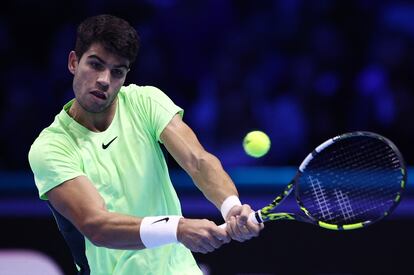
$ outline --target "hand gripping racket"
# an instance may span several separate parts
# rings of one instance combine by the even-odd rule
[[[346,230],[362,228],[374,223],[389,215],[400,202],[402,193],[405,188],[407,176],[406,168],[402,155],[394,144],[386,138],[372,132],[353,132],[337,136],[326,141],[320,145],[304,159],[292,181],[287,185],[282,194],[276,197],[273,202],[259,210],[251,213],[249,219],[256,223],[279,220],[293,220],[310,223],[325,228],[333,230]],[[293,190],[299,208],[298,213],[278,213],[274,211],[277,207]]]

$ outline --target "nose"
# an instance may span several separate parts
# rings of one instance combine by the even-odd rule
[[[99,86],[99,88],[104,89],[102,90],[107,90],[109,86],[110,82],[110,71],[108,70],[104,70],[100,72],[98,76],[97,82]]]

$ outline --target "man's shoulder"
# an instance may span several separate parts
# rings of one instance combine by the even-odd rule
[[[37,138],[34,141],[31,148],[37,148],[45,150],[47,148],[49,148],[54,145],[63,146],[68,146],[71,144],[69,135],[67,131],[61,124],[59,120],[59,115],[57,115],[52,123],[41,131]]]
[[[131,85],[121,87],[120,94],[127,97],[132,96],[141,96],[139,95],[146,96],[151,96],[156,95],[160,93],[164,94],[163,93],[160,89],[154,86],[141,86],[134,84],[129,84]]]
[[[28,153],[29,161],[31,167],[42,167],[47,165],[45,164],[54,160],[62,159],[70,155],[73,155],[73,152],[75,152],[73,144],[68,136],[62,131],[60,131],[53,127],[49,126],[43,130],[35,140],[31,146]]]
[[[42,155],[47,155],[52,152],[65,152],[70,151],[73,146],[68,137],[62,133],[57,133],[48,131],[45,129],[35,140],[31,146],[28,154],[35,152]]]

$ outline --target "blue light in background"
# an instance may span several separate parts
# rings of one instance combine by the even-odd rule
[[[288,166],[284,167],[241,167],[229,169],[228,173],[234,181],[238,189],[243,202],[249,203],[253,208],[258,209],[269,203],[277,194],[281,192],[294,176],[296,172],[296,167]],[[31,173],[0,172],[0,192],[3,194],[10,194],[6,197],[0,198],[0,216],[16,217],[39,216],[50,216],[51,214],[46,204],[37,197],[37,191],[35,187]],[[179,195],[183,210],[186,215],[211,216],[219,215],[218,210],[209,202],[204,198],[202,194],[193,183],[191,179],[185,171],[172,169],[170,172],[171,179]],[[397,209],[395,214],[392,215],[393,218],[412,218],[414,214],[414,180],[409,176],[414,174],[414,167],[408,168],[408,178],[407,189],[400,204]],[[292,210],[295,204],[290,204],[283,207]]]

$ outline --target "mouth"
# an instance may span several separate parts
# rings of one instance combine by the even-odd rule
[[[94,96],[100,99],[105,100],[107,99],[107,97],[105,93],[97,90],[92,91],[90,93]]]

